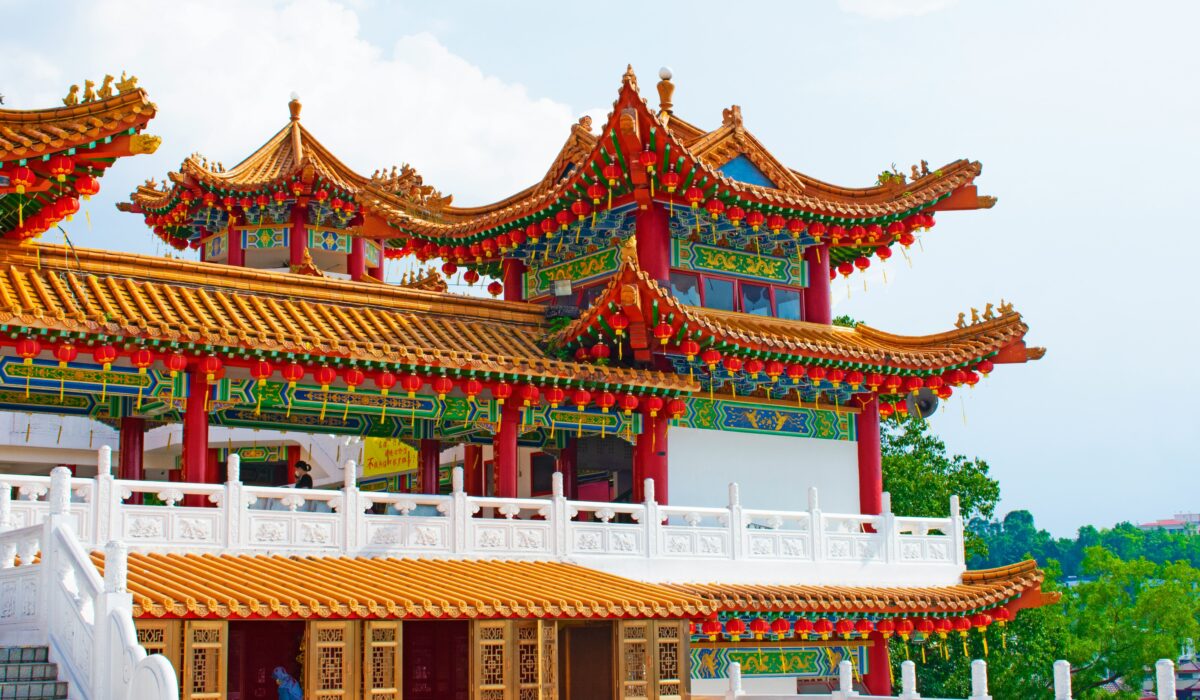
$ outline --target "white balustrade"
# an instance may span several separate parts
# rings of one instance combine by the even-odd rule
[[[653,481],[645,480],[643,503],[604,503],[566,500],[557,474],[549,498],[509,498],[469,496],[463,491],[461,470],[454,471],[451,495],[367,492],[357,489],[358,465],[347,463],[341,489],[302,489],[243,485],[237,455],[230,456],[224,485],[122,480],[112,476],[108,448],[101,448],[95,479],[72,479],[66,511],[81,542],[94,549],[115,538],[137,551],[244,552],[293,554],[496,557],[567,560],[647,581],[697,581],[869,585],[885,579],[894,585],[948,585],[957,583],[964,567],[962,521],[954,499],[950,518],[914,518],[893,516],[887,497],[882,515],[825,513],[815,489],[809,491],[807,508],[793,511],[751,509],[742,505],[737,484],[730,484],[728,505],[719,508],[656,504]],[[9,529],[42,523],[51,509],[49,477],[6,475],[0,483],[0,493],[16,489],[16,497],[0,498],[0,517]]]

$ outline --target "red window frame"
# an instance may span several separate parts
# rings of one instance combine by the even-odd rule
[[[806,289],[802,287],[776,284],[764,281],[746,280],[731,276],[703,273],[691,270],[671,268],[671,274],[689,275],[697,280],[701,308],[708,308],[705,289],[705,280],[710,279],[733,283],[734,311],[743,313],[741,285],[744,283],[762,287],[767,287],[770,300],[771,312],[770,317],[779,318],[776,291],[781,288],[798,292],[800,297],[800,320],[804,320],[804,301]]]

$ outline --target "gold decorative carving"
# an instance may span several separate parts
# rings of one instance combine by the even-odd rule
[[[122,71],[121,80],[116,83],[116,86],[119,93],[126,93],[137,89],[138,78],[135,76],[127,76],[125,71]]]
[[[404,163],[399,168],[392,166],[390,173],[385,169],[376,170],[371,177],[372,182],[384,191],[402,197],[417,206],[438,212],[449,206],[453,199],[452,195],[443,195],[434,187],[424,184],[422,176],[409,164]]]
[[[130,137],[129,146],[129,150],[131,154],[151,154],[155,152],[161,144],[162,140],[161,137],[148,134],[135,134]],[[146,183],[152,186],[152,180]]]
[[[79,101],[79,85],[71,85],[67,96],[63,98],[63,104],[69,107],[78,105]]]
[[[82,102],[92,102],[96,100],[95,82],[91,80],[85,80],[85,86],[82,98]]]
[[[113,82],[115,77],[110,74],[106,74],[103,80],[100,88],[97,92],[97,96],[101,99],[106,99],[110,98],[114,95]]]

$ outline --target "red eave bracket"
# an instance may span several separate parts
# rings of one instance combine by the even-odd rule
[[[987,209],[992,207],[997,199],[987,196],[980,196],[976,185],[966,185],[956,190],[948,197],[929,208],[934,211],[953,211]]]

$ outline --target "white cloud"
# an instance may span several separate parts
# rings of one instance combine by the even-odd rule
[[[873,19],[881,19],[885,20],[923,15],[945,9],[956,4],[959,0],[838,0],[838,5],[841,10]]]
[[[105,177],[105,195],[150,176],[160,177],[193,150],[231,167],[287,122],[287,98],[295,90],[304,104],[302,122],[329,149],[361,173],[403,162],[412,163],[431,185],[456,195],[457,204],[474,204],[502,198],[540,178],[577,117],[567,105],[529,95],[525,87],[487,75],[428,34],[401,35],[392,46],[379,47],[362,38],[357,12],[334,0],[294,0],[239,2],[100,0],[65,14],[54,41],[15,47],[18,39],[0,40],[0,51],[21,58],[21,71],[11,71],[4,86],[9,107],[35,108],[57,103],[69,84],[126,70],[138,77],[160,109],[148,130],[165,138],[156,155],[127,160]]]

